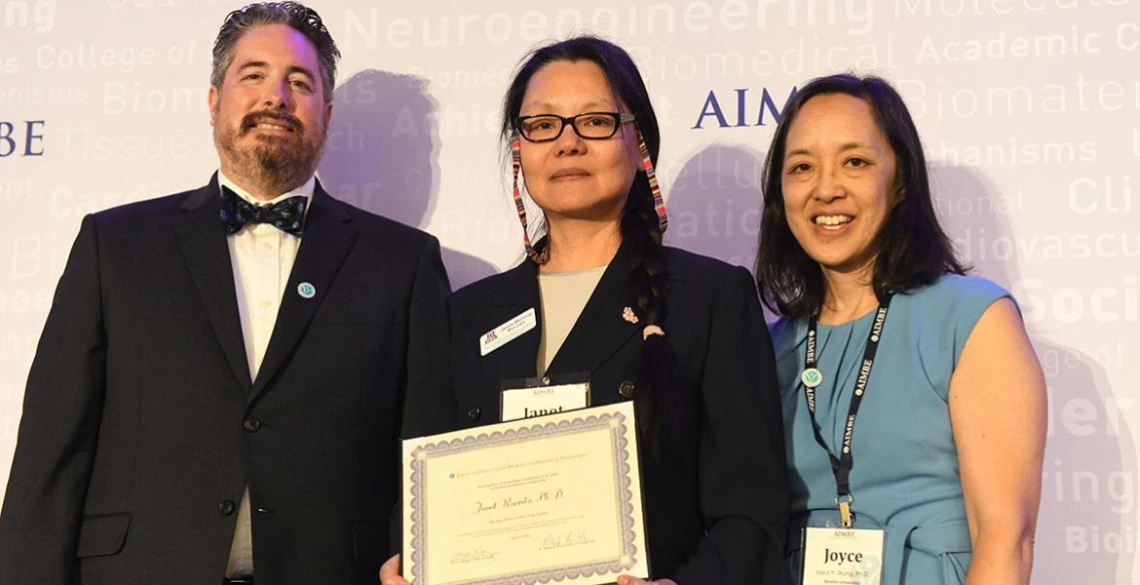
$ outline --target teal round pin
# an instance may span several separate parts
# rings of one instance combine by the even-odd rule
[[[298,294],[302,297],[306,299],[311,299],[316,295],[316,290],[315,286],[307,282],[303,282],[298,285],[297,290]]]
[[[804,370],[801,376],[801,380],[806,387],[815,389],[823,382],[823,375],[821,371],[815,367],[811,367]]]

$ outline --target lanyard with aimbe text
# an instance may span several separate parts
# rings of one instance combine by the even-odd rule
[[[839,510],[841,522],[844,528],[851,528],[854,522],[851,506],[853,501],[849,481],[853,463],[851,448],[853,432],[857,413],[864,396],[892,296],[887,294],[882,299],[866,343],[861,368],[856,382],[847,417],[840,456],[834,454],[824,440],[816,416],[815,390],[823,381],[823,374],[817,367],[817,318],[813,316],[809,322],[806,344],[804,369],[801,378],[805,388],[805,395],[816,441],[828,454],[837,485],[836,504]]]

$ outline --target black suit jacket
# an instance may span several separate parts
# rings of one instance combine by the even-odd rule
[[[219,218],[219,190],[215,179],[203,188],[86,216],[62,277],[29,375],[16,453],[0,519],[0,583],[7,585],[150,585],[164,583],[216,585],[221,582],[235,528],[236,509],[246,486],[250,489],[255,570],[258,585],[377,584],[377,568],[389,554],[388,525],[398,491],[399,437],[443,430],[430,424],[451,403],[444,369],[433,363],[447,348],[446,299],[449,289],[437,241],[429,235],[341,203],[316,187],[302,240],[258,378],[250,380],[225,232]],[[302,281],[316,286],[316,295],[308,300],[296,292]]]
[[[775,584],[779,579],[789,504],[781,414],[772,347],[752,280],[747,270],[676,249],[666,248],[668,317],[663,327],[679,363],[677,371],[686,421],[664,445],[659,459],[649,454],[647,440],[639,442],[650,563],[654,578],[670,577],[682,585]],[[451,300],[452,354],[460,428],[498,422],[501,381],[534,377],[542,324],[487,355],[480,358],[479,337],[530,308],[541,312],[536,265],[526,260],[519,267],[456,291]],[[606,271],[546,373],[550,377],[588,372],[593,406],[625,400],[636,382],[642,344],[642,324],[633,324],[622,318],[624,308],[637,308],[629,287],[628,252],[624,245]]]

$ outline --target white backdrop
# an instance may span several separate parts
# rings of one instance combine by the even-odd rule
[[[1132,179],[1140,154],[1140,0],[652,0],[531,2],[313,0],[344,53],[322,180],[341,199],[430,231],[441,239],[455,286],[509,267],[521,258],[520,233],[509,197],[495,134],[499,104],[512,68],[533,44],[577,32],[598,32],[629,48],[643,70],[663,127],[660,173],[671,215],[670,243],[750,266],[758,227],[760,165],[780,109],[794,87],[813,76],[847,70],[880,73],[898,84],[918,122],[932,168],[939,210],[962,253],[982,274],[1012,289],[1021,304],[1050,389],[1050,419],[1035,584],[1140,584],[1136,534],[1140,356],[1140,182]],[[202,185],[216,166],[206,107],[211,42],[224,16],[238,2],[204,0],[0,0],[0,363],[0,490],[7,481],[27,372],[64,261],[84,213]]]

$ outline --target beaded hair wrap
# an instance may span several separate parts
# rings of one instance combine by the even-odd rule
[[[653,200],[654,207],[658,217],[659,226],[662,233],[666,231],[668,224],[668,219],[666,209],[660,187],[655,172],[655,168],[644,138],[639,132],[638,136],[639,140],[639,148],[642,161],[642,167],[646,174]]]
[[[642,161],[642,167],[646,175],[649,184],[654,206],[658,219],[658,224],[662,235],[666,231],[668,224],[668,218],[660,187],[656,175],[654,165],[643,136],[638,132],[639,148]],[[652,336],[666,336],[664,331],[659,325],[649,324],[643,330],[643,341],[647,341]]]
[[[528,221],[524,202],[522,198],[519,186],[519,177],[521,169],[520,138],[516,135],[510,142],[513,180],[513,198],[518,216],[523,229],[523,240],[527,256],[538,265],[544,264],[548,257],[546,252],[547,248],[540,252],[533,247],[529,234]]]

